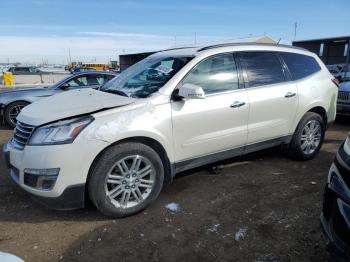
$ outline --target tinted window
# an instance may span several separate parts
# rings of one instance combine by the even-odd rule
[[[20,72],[29,72],[30,71],[29,68],[23,68],[17,67],[19,68],[15,68],[15,71]]]
[[[102,75],[82,75],[84,76],[79,76],[74,78],[66,83],[71,87],[76,87],[91,86],[102,85],[104,82],[104,76]]]
[[[105,75],[104,79],[104,83],[106,83],[111,80],[116,76],[113,75]]]
[[[260,86],[265,85],[273,84],[283,82],[285,81],[285,76],[279,59],[277,55],[273,53],[269,52],[247,52],[240,54],[240,58],[242,65],[246,71],[250,87]]]
[[[304,55],[292,53],[280,53],[280,54],[285,62],[291,74],[293,80],[297,80],[308,76],[312,74],[321,70],[320,66],[319,65],[316,60],[312,57]]]
[[[203,88],[205,94],[217,93],[232,90],[238,88],[238,81],[237,70],[235,62],[232,54],[223,54],[208,58],[196,65],[186,77],[183,81],[183,84],[188,83],[197,85]]]
[[[86,86],[87,84],[87,78],[84,74],[84,76],[79,76],[74,78],[67,82],[67,84],[71,87],[75,87]]]

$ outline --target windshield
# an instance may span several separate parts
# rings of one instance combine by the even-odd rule
[[[103,91],[136,98],[145,98],[157,91],[171,78],[187,63],[193,58],[191,57],[178,56],[174,57],[162,57],[158,56],[154,57],[151,56],[135,64],[124,71],[117,77],[102,86],[100,90]]]

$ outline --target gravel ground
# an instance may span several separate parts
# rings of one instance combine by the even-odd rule
[[[0,251],[12,253],[28,261],[328,261],[319,225],[322,195],[328,171],[338,147],[350,129],[350,118],[340,118],[327,133],[325,143],[319,155],[313,160],[306,162],[300,162],[289,159],[278,147],[224,162],[229,165],[218,174],[213,174],[210,167],[204,167],[181,174],[175,179],[173,184],[165,188],[156,202],[144,212],[128,218],[112,220],[101,215],[91,206],[81,210],[62,212],[49,210],[35,203],[6,176],[8,172],[1,158],[0,167]],[[0,132],[0,142],[5,143],[13,132],[3,128]]]

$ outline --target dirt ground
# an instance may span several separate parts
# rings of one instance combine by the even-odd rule
[[[315,159],[308,162],[300,162],[289,159],[279,148],[274,148],[240,158],[234,158],[224,163],[232,165],[226,168],[219,174],[212,174],[209,167],[199,168],[178,176],[171,185],[164,189],[159,198],[151,207],[139,214],[128,218],[112,220],[100,215],[92,206],[82,210],[62,212],[49,210],[35,203],[6,176],[8,172],[1,158],[0,167],[0,251],[13,253],[27,261],[328,261],[319,225],[322,195],[328,171],[338,147],[350,129],[350,118],[339,118],[327,133],[325,143],[320,153]],[[0,130],[0,143],[5,143],[11,135],[11,130]],[[179,204],[179,210],[173,212],[165,207],[170,203]]]

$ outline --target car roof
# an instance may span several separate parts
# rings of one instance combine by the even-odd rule
[[[116,72],[106,71],[95,71],[97,70],[88,71],[88,70],[86,71],[73,73],[74,76],[83,75],[89,74],[90,75],[97,74],[102,75],[100,74],[111,75],[117,75],[117,73]]]

